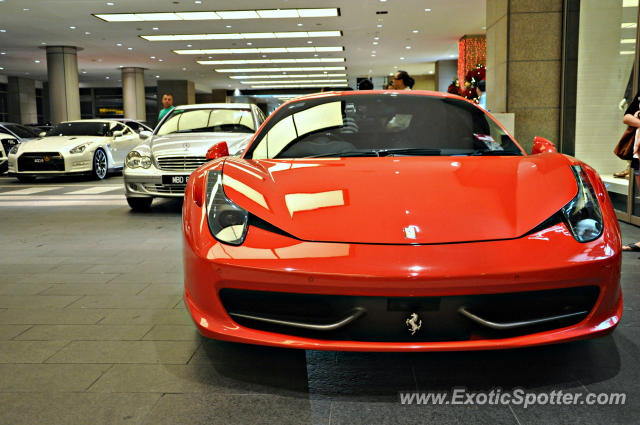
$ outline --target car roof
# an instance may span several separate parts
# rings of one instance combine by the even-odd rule
[[[200,109],[204,108],[204,109],[208,108],[215,109],[250,109],[253,104],[249,103],[204,103],[200,104],[194,104],[182,105],[176,106],[176,108],[183,109]]]

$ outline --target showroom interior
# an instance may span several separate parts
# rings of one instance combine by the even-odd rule
[[[640,0],[235,0],[0,0],[0,424],[153,424],[604,423],[637,424],[640,341],[640,185],[637,156],[613,154],[624,133],[629,149],[639,148],[632,117],[640,99]],[[438,116],[452,135],[468,124],[448,121],[455,109],[473,128],[474,153],[410,149],[397,140],[439,131]],[[337,147],[336,135],[365,145],[367,136],[389,144],[364,153],[356,142],[338,152],[294,150],[291,143],[324,144]],[[512,304],[488,319],[467,306]],[[466,327],[450,341],[448,332],[426,335],[442,323]],[[591,203],[577,214],[592,214],[575,225],[572,211]],[[580,226],[596,226],[593,239],[584,238]],[[332,319],[301,319],[328,310]],[[488,130],[477,132],[479,118]],[[407,222],[414,214],[425,222]]]

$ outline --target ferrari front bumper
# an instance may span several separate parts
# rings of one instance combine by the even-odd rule
[[[606,334],[618,324],[622,311],[622,296],[619,283],[621,255],[617,233],[605,231],[601,238],[586,244],[577,243],[562,224],[531,235],[513,240],[436,245],[381,245],[305,242],[252,227],[243,245],[235,247],[219,243],[209,235],[207,225],[186,219],[184,253],[185,287],[184,300],[200,332],[206,337],[237,342],[306,349],[364,351],[426,351],[512,348],[569,341]],[[483,327],[458,311],[463,304],[489,296],[517,299],[520,307],[510,309],[511,313],[526,310],[525,316],[535,319],[536,305],[540,306],[540,318],[551,317],[547,305],[558,299],[554,290],[580,292],[585,288],[595,288],[595,294],[583,313],[542,326],[524,326],[517,331],[477,331]],[[341,296],[345,312],[361,304],[369,312],[354,319],[337,333],[298,329],[287,322],[301,323],[291,305],[300,304],[298,310],[315,311],[312,302],[305,299],[314,295],[321,296],[320,305]],[[262,299],[262,304],[240,296],[230,303],[226,294],[234,291]],[[481,315],[499,317],[505,313],[488,311],[486,307],[497,304],[487,303]],[[559,301],[558,308],[572,314],[572,300],[566,307]],[[424,322],[415,333],[411,332],[419,322]],[[285,323],[265,323],[265,318]],[[330,306],[321,311],[336,311]]]

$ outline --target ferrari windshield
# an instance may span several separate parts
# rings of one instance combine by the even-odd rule
[[[252,115],[251,110],[247,109],[225,109],[175,109],[171,111],[169,117],[163,121],[161,126],[156,133],[158,135],[164,135],[172,133],[217,132],[234,132],[251,133],[255,132],[255,127]]]
[[[48,131],[46,135],[49,136],[94,136],[103,137],[108,135],[110,123],[106,122],[98,122],[93,121],[89,122],[65,122],[57,124]]]
[[[286,106],[276,113],[258,136],[248,152],[249,158],[288,158],[409,155],[429,156],[438,155],[522,155],[522,151],[499,125],[481,109],[464,100],[435,96],[393,93],[373,94],[358,93],[352,95],[330,96],[294,102]]]

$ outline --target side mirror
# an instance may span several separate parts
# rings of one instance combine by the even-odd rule
[[[223,157],[225,156],[229,156],[228,146],[226,141],[222,141],[214,145],[207,151],[206,158],[208,161]]]
[[[113,135],[114,139],[115,138],[123,136],[124,132],[120,130],[121,131],[113,131],[112,135]]]
[[[533,155],[544,153],[556,153],[557,151],[555,145],[549,140],[539,136],[535,136],[531,155]]]
[[[39,137],[44,137],[46,136],[46,132],[44,131],[40,132],[39,135],[38,133]]]
[[[151,137],[153,132],[145,130],[139,132],[139,137],[144,140],[145,140]]]

